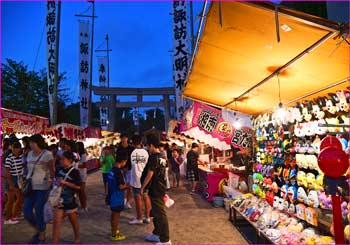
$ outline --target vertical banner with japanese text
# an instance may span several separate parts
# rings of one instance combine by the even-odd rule
[[[58,34],[57,30],[58,20],[57,12],[58,8],[58,4],[54,1],[47,1],[46,8],[47,6],[46,25],[46,39],[47,43],[46,47],[47,47],[46,51],[47,57],[47,72],[48,94],[49,103],[50,121],[52,123],[54,123],[54,90],[55,86],[57,86],[55,78],[57,74],[57,61],[58,63],[57,56],[58,58],[57,49],[57,44]]]
[[[185,109],[184,100],[181,95],[181,91],[185,83],[187,75],[189,62],[189,49],[188,45],[187,24],[187,16],[186,12],[187,6],[185,1],[173,1],[173,15],[174,51],[174,58],[173,71],[174,69],[173,78],[175,83],[176,103],[176,115],[178,120],[180,120]]]
[[[90,68],[89,70],[90,64],[90,55],[89,42],[90,32],[89,23],[81,21],[79,23],[79,72],[80,94],[80,123],[81,127],[88,127],[89,113],[88,107],[90,102]]]
[[[107,56],[100,56],[102,57],[98,57],[98,62],[99,82],[99,86],[102,87],[107,87],[108,85],[108,67]],[[107,130],[108,122],[108,107],[101,106],[99,109],[100,109],[100,126],[102,130]],[[103,103],[108,101],[108,97],[103,95],[103,96],[100,97],[100,101]]]

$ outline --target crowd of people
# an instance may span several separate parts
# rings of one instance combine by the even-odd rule
[[[86,154],[83,143],[62,138],[58,145],[47,146],[44,139],[41,135],[34,135],[29,138],[25,137],[20,140],[14,137],[3,139],[3,162],[5,190],[3,198],[3,204],[5,217],[4,225],[17,225],[23,217],[36,231],[30,242],[35,243],[44,243],[46,239],[46,221],[44,217],[44,208],[50,195],[50,191],[57,187],[61,187],[59,202],[53,206],[54,212],[52,242],[55,244],[59,242],[61,224],[64,217],[68,217],[74,232],[74,243],[80,243],[80,231],[77,211],[88,212],[86,186],[87,177]],[[146,137],[146,141],[142,143],[142,138],[138,135],[133,135],[130,145],[128,135],[121,135],[121,142],[118,147],[112,146],[106,146],[101,150],[100,161],[105,200],[111,211],[111,241],[120,241],[127,238],[119,231],[120,214],[125,208],[132,209],[131,202],[133,197],[135,205],[135,217],[129,221],[129,225],[139,225],[150,224],[153,218],[154,229],[152,233],[144,238],[148,241],[163,244],[171,244],[169,233],[169,229],[164,200],[165,193],[171,188],[178,188],[180,184],[180,167],[184,161],[183,151],[174,144],[170,145],[162,144],[156,135],[151,134]],[[192,149],[187,155],[190,161],[187,175],[194,191],[195,182],[198,178],[198,144],[193,144]],[[29,181],[32,189],[30,193],[24,193],[23,189]]]

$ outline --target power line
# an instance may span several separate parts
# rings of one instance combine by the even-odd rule
[[[33,71],[35,71],[35,66],[36,68],[37,61],[41,46],[43,37],[44,35],[45,28],[46,26],[44,22],[43,29],[41,35],[40,42],[39,40],[39,45],[37,49],[35,58],[33,66]]]

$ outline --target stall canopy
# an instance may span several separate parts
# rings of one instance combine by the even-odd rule
[[[345,88],[349,77],[349,38],[346,32],[348,28],[331,21],[281,7],[278,10],[278,22],[280,38],[280,43],[277,39],[275,8],[273,4],[265,3],[231,2],[211,2],[198,48],[183,94],[186,97],[211,104],[219,107],[231,109],[250,114],[255,114],[275,108],[279,103],[278,79],[279,79],[281,100],[283,104],[289,104],[307,94],[312,94],[318,90],[322,90],[328,86],[334,85],[334,89]],[[324,91],[308,98],[308,100],[322,95],[328,91]]]
[[[32,134],[43,134],[45,135],[49,133],[48,128],[49,130],[49,119],[44,117],[37,116],[25,113],[15,111],[3,108],[1,108],[1,118],[2,130],[1,128],[2,133],[11,134],[11,133]]]

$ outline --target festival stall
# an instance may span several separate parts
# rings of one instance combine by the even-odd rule
[[[190,66],[191,73],[183,90],[183,96],[221,108],[247,113],[255,117],[251,123],[254,129],[253,146],[254,163],[252,181],[249,185],[252,192],[237,196],[230,201],[230,219],[243,235],[252,243],[295,244],[342,244],[349,241],[349,143],[350,126],[349,105],[350,101],[349,56],[349,26],[299,12],[275,4],[251,2],[212,2],[209,11],[201,17],[207,19]],[[228,186],[237,185],[237,181],[231,180]],[[205,125],[212,125],[210,120]]]

